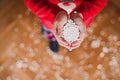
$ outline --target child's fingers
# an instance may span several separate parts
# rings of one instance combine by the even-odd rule
[[[70,48],[71,51],[74,49],[78,48],[80,45],[80,44],[76,46]]]
[[[68,49],[70,49],[70,46],[66,45],[62,44],[64,43],[58,42],[59,44],[60,45]]]
[[[70,49],[70,46],[68,45],[69,44],[61,40],[57,40],[59,44],[60,45],[68,49]]]
[[[59,37],[56,37],[58,42],[61,44],[62,44],[66,46],[69,44],[66,42],[66,41]]]

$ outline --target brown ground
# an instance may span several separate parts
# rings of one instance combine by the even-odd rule
[[[87,29],[87,32],[86,37],[84,41],[79,48],[75,50],[72,52],[68,52],[65,48],[61,47],[59,52],[56,56],[51,52],[50,51],[48,47],[48,42],[44,37],[41,32],[40,23],[39,24],[39,19],[32,14],[25,6],[22,1],[23,0],[0,0],[0,80],[120,80],[120,7],[118,3],[120,3],[119,0],[110,0],[107,7],[97,16],[91,25],[91,27]]]

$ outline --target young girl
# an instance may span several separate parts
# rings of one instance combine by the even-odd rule
[[[69,49],[74,49],[80,46],[80,43],[83,41],[85,32],[86,32],[86,28],[89,27],[90,24],[96,15],[106,6],[107,2],[107,0],[24,0],[24,1],[26,5],[35,15],[39,17],[41,22],[43,26],[42,27],[44,34],[46,35],[49,40],[50,44],[50,49],[54,52],[58,52],[58,43],[64,47],[68,48]],[[61,35],[63,26],[67,23],[68,18],[70,18],[79,26],[81,30],[80,39],[71,46],[69,46],[67,42],[66,42],[60,37]],[[71,10],[69,16],[65,10],[67,10],[69,9]],[[54,36],[53,34],[54,32]],[[81,23],[83,24],[80,24]]]

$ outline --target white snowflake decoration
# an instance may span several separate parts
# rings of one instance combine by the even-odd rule
[[[80,34],[80,30],[79,26],[77,26],[71,19],[67,21],[69,22],[64,26],[63,31],[62,37],[70,44],[73,43],[73,42],[78,40]]]

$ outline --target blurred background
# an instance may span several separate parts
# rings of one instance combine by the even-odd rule
[[[48,42],[42,34],[39,19],[28,10],[24,4],[22,0],[0,0],[0,80],[120,80],[120,0],[109,0],[108,4],[100,14],[96,16],[96,17],[91,25],[87,30],[86,38],[79,48],[71,52],[68,52],[65,48],[61,47],[59,53],[55,55],[50,51],[48,46]]]

